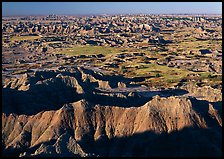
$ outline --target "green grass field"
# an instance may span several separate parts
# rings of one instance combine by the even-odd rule
[[[175,68],[171,68],[166,66],[162,66],[154,63],[150,64],[136,63],[134,64],[132,64],[126,65],[128,70],[125,74],[125,76],[130,77],[147,77],[147,79],[143,82],[141,83],[151,83],[155,84],[157,83],[161,85],[173,85],[177,83],[187,76],[191,71]]]
[[[119,53],[130,52],[134,52],[138,51],[138,49],[124,48],[118,48],[106,46],[99,46],[83,45],[77,45],[77,46],[70,48],[66,48],[61,51],[57,52],[57,53],[69,55],[75,56],[73,55],[94,55],[98,54],[109,55]]]
[[[150,63],[148,64],[144,63],[144,57],[137,57],[136,59],[129,61],[128,60],[119,64],[119,68],[106,68],[109,74],[119,74],[129,78],[138,77],[146,77],[146,80],[141,84],[148,84],[168,86],[173,86],[179,82],[183,79],[187,77],[188,74],[193,72],[187,70],[176,68],[172,68],[165,66],[159,65],[155,63]],[[104,62],[93,60],[93,66],[97,66],[99,67],[103,66],[108,62],[113,59],[115,54],[121,53],[125,53],[142,52],[146,53],[146,55],[150,57],[164,58],[166,57],[161,56],[161,53],[157,53],[153,54],[153,51],[129,48],[117,48],[106,46],[77,45],[77,46],[70,48],[66,48],[61,50],[55,53],[60,53],[73,56],[78,55],[92,55],[103,54],[108,59]],[[192,49],[199,45],[206,46],[209,44],[209,41],[204,41],[202,42],[183,42],[178,46],[183,49]],[[201,73],[199,79],[209,79],[209,73]],[[125,70],[122,70],[122,66],[125,66]],[[217,82],[220,77],[217,79],[212,79]],[[167,51],[163,53],[169,54]],[[177,54],[181,54],[178,51]]]
[[[150,75],[151,76],[155,76],[155,74],[159,72],[162,76],[160,78],[170,79],[177,78],[182,78],[182,77],[187,75],[187,73],[191,72],[189,71],[176,68],[170,68],[166,66],[163,66],[155,64],[146,64],[142,65],[136,70],[134,72],[136,76],[146,76]]]

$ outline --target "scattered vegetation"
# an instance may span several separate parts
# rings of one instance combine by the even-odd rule
[[[158,73],[154,76],[158,78],[159,77],[160,77],[162,76]]]
[[[122,65],[121,68],[122,73],[126,73],[127,71],[127,70],[126,66]]]
[[[175,56],[179,55],[175,52],[169,53],[172,55],[177,55]]]

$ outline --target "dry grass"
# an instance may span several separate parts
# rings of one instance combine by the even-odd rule
[[[39,39],[42,37],[40,36],[14,36],[9,40],[13,41],[17,41],[28,40],[32,40]]]

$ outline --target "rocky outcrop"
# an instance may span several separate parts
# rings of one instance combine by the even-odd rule
[[[106,81],[98,80],[99,88],[106,89],[111,89],[110,84],[109,86],[109,81]]]
[[[36,151],[32,154],[27,154],[27,152],[22,153],[21,152],[20,157],[47,157],[61,157],[65,156],[70,157],[85,157],[89,156],[88,154],[83,151],[79,144],[75,141],[73,137],[71,136],[66,132],[59,137],[53,145],[52,145],[49,143],[42,143]]]
[[[24,150],[29,149],[38,145],[42,145],[37,149],[36,148],[34,155],[43,155],[51,152],[55,155],[60,155],[65,147],[67,152],[72,152],[73,156],[78,150],[84,148],[86,150],[101,155],[106,152],[112,151],[118,143],[114,145],[107,145],[107,151],[102,151],[103,147],[90,148],[99,142],[105,142],[112,141],[117,138],[126,138],[134,136],[136,134],[144,133],[150,131],[157,135],[165,133],[170,134],[181,131],[186,128],[204,129],[209,127],[206,121],[212,117],[206,116],[206,119],[196,111],[190,99],[186,97],[175,97],[163,98],[156,96],[150,101],[140,107],[133,107],[127,108],[111,106],[102,106],[98,104],[94,104],[84,100],[65,105],[60,109],[56,111],[45,111],[32,116],[22,115],[15,115],[11,114],[7,117],[4,113],[2,116],[2,133],[4,144],[6,145],[6,149],[14,149],[23,148]],[[220,121],[221,117],[216,112],[215,108],[210,106],[209,113],[213,115],[219,123],[216,127],[221,127]],[[57,140],[54,144],[50,145],[44,144],[53,140]],[[62,141],[65,146],[58,147]],[[85,153],[81,151],[77,153],[84,155]],[[69,135],[62,135],[66,132],[69,132]],[[122,148],[130,151],[129,147]],[[116,150],[115,153],[123,153],[120,151]],[[81,148],[76,143],[80,143]],[[71,151],[72,147],[76,149]],[[67,140],[61,141],[65,138]],[[68,141],[66,145],[64,142]],[[75,145],[74,147],[70,145]]]
[[[213,102],[222,101],[222,94],[221,90],[212,88],[211,86],[207,86],[199,87],[195,85],[191,84],[188,84],[188,85],[181,87],[186,90],[193,96],[198,97],[202,99],[206,100],[210,102]]]
[[[3,100],[2,127],[2,143],[4,156],[57,156],[61,157],[110,156],[160,156],[161,154],[171,156],[221,156],[221,144],[222,112],[221,93],[219,90],[208,87],[181,86],[187,91],[181,93],[176,89],[165,93],[149,91],[150,97],[144,96],[135,89],[130,88],[127,81],[118,81],[123,78],[104,77],[99,73],[79,68],[71,68],[71,71],[60,67],[60,70],[54,71],[38,71],[33,75],[26,74],[16,79],[7,79],[3,82],[2,95]],[[202,149],[197,143],[203,143]],[[121,91],[125,89],[129,91]]]
[[[221,117],[222,113],[220,112],[219,114],[218,110],[215,109],[213,105],[209,103],[209,107],[208,112],[212,117],[213,118],[215,118],[218,122],[221,127],[222,125],[222,118]]]
[[[127,88],[126,87],[126,84],[122,82],[118,82],[118,88],[123,89]]]
[[[25,73],[26,74],[23,74],[20,78],[16,78],[8,79],[10,78],[5,79],[4,83],[4,87],[2,88],[8,88],[21,90],[25,91],[29,89],[30,84],[29,83],[29,75]]]
[[[44,81],[39,81],[36,83],[36,87],[39,87],[37,86],[42,85],[40,86],[45,88],[43,89],[62,89],[64,87],[68,87],[76,89],[76,91],[79,95],[80,94],[84,93],[83,89],[80,85],[78,81],[74,77],[70,76],[63,76],[62,74],[58,74],[55,78],[51,78],[43,80]]]

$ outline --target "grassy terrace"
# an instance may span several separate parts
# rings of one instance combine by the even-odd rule
[[[32,40],[39,39],[42,37],[40,36],[14,36],[9,40],[13,41],[17,41],[28,40]]]
[[[105,46],[99,46],[83,45],[77,45],[77,46],[70,48],[66,48],[61,51],[57,52],[58,53],[69,55],[73,55],[71,56],[78,55],[94,55],[98,54],[109,55],[119,53],[130,52],[134,52],[139,51],[138,49],[124,48],[120,48]]]
[[[166,66],[162,66],[154,63],[150,64],[131,64],[127,65],[127,69],[128,71],[126,74],[126,76],[131,77],[147,77],[147,79],[141,84],[147,83],[163,85],[167,85],[171,86],[171,85],[175,84],[180,81],[187,76],[190,72],[191,71],[175,68],[170,68]]]
[[[106,71],[110,74],[118,75],[119,74],[129,78],[138,77],[145,77],[145,81],[138,83],[141,84],[158,85],[162,86],[167,87],[173,86],[180,82],[181,80],[187,78],[188,73],[193,73],[192,71],[176,68],[172,68],[165,66],[159,65],[153,62],[149,64],[145,63],[144,57],[137,57],[133,60],[128,60],[119,63],[119,68],[111,68],[105,67],[105,71]],[[94,59],[91,63],[91,65],[100,67],[101,66],[106,66],[105,64],[111,61],[115,58],[116,59],[114,55],[120,53],[142,52],[146,53],[146,56],[151,57],[156,57],[160,59],[165,58],[159,54],[161,53],[155,53],[152,51],[148,51],[139,49],[127,48],[120,48],[105,46],[93,46],[87,45],[83,46],[79,45],[71,48],[64,48],[56,53],[61,53],[72,56],[77,55],[91,55],[102,54],[106,56],[106,61],[102,62]],[[196,80],[202,80],[207,79],[212,83],[210,84],[220,83],[220,76],[215,77],[210,73],[202,72],[197,74],[201,75]],[[188,46],[188,43],[190,43],[194,46],[191,47],[193,48],[195,47],[193,43],[189,42],[183,42],[181,47]],[[209,41],[203,41],[205,46]],[[200,45],[197,41],[195,45]],[[83,59],[88,61],[90,59]],[[163,52],[166,53],[168,52]]]

